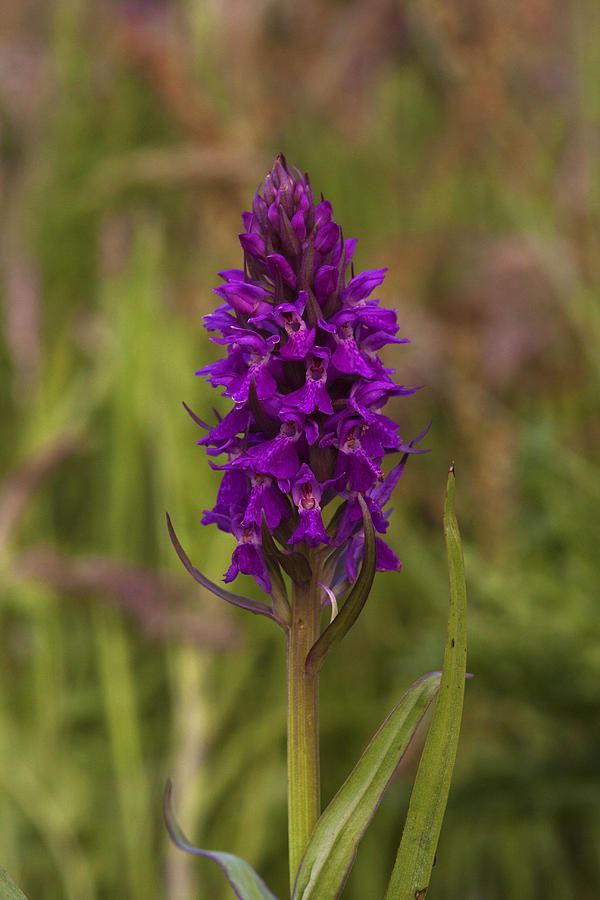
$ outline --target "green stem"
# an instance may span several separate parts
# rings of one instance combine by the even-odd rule
[[[310,649],[319,636],[320,610],[319,565],[313,565],[314,573],[310,583],[294,585],[293,596],[292,619],[287,638],[288,686],[288,823],[290,884],[293,891],[296,874],[304,851],[320,813],[319,732],[319,717],[318,672],[305,672],[305,660]]]

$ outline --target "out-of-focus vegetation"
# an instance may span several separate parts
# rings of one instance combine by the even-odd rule
[[[5,0],[0,7],[1,342],[0,637],[0,861],[33,900],[230,898],[219,872],[170,848],[160,814],[165,776],[174,775],[180,819],[198,844],[244,855],[283,898],[286,884],[284,678],[282,636],[266,622],[225,608],[184,577],[168,543],[163,514],[167,507],[195,564],[217,579],[233,548],[229,537],[200,525],[202,509],[212,504],[218,481],[196,444],[197,430],[178,403],[184,399],[205,419],[221,399],[192,373],[214,355],[201,318],[215,303],[216,270],[239,265],[238,220],[277,151],[284,151],[331,201],[347,236],[358,236],[357,265],[390,268],[381,296],[398,309],[402,335],[414,341],[388,355],[402,382],[428,386],[395,408],[409,439],[431,418],[431,454],[412,460],[397,490],[390,535],[405,564],[401,576],[381,576],[359,625],[324,670],[322,692],[324,800],[339,787],[373,730],[411,681],[442,659],[448,588],[440,523],[447,462],[454,458],[469,583],[469,682],[458,765],[431,889],[436,900],[561,900],[595,898],[600,890],[600,514],[600,191],[600,8],[596,2],[437,0],[305,1]],[[343,896],[351,900],[382,897],[400,835],[416,754],[412,754],[374,820]]]

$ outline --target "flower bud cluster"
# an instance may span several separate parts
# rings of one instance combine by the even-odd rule
[[[261,518],[281,544],[304,553],[308,547],[330,547],[338,550],[339,570],[353,582],[363,549],[363,518],[358,497],[362,493],[377,532],[384,534],[389,523],[383,511],[410,453],[421,452],[399,438],[397,425],[381,411],[391,397],[406,396],[418,389],[396,385],[377,353],[386,345],[406,342],[398,337],[395,311],[379,307],[379,300],[369,298],[384,279],[386,268],[354,273],[352,262],[356,240],[345,239],[326,199],[315,204],[308,176],[292,169],[281,155],[254,197],[252,211],[241,215],[245,230],[239,237],[243,252],[243,268],[219,272],[224,283],[215,289],[223,304],[205,318],[205,328],[218,334],[211,339],[225,348],[228,355],[198,371],[214,386],[222,386],[235,405],[200,442],[211,456],[227,453],[227,462],[212,467],[224,470],[214,509],[205,512],[203,521],[234,535],[238,543],[224,581],[230,582],[241,572],[252,575],[268,594],[272,589],[261,547]],[[378,570],[399,570],[399,560],[380,537],[376,538]],[[340,498],[342,503],[328,529],[324,524],[323,509]],[[388,454],[403,454],[397,465],[384,477],[381,464]]]

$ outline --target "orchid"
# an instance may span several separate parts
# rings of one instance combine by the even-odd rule
[[[274,620],[286,634],[288,668],[288,806],[290,886],[293,899],[338,897],[353,862],[356,843],[381,799],[396,766],[440,684],[440,673],[433,673],[413,685],[368,746],[375,762],[360,762],[328,809],[321,815],[318,740],[318,678],[324,660],[355,623],[368,598],[376,571],[399,571],[402,565],[387,541],[390,499],[411,455],[428,452],[417,446],[428,430],[407,441],[396,420],[382,412],[390,399],[412,396],[419,387],[396,384],[379,351],[408,341],[398,334],[397,312],[383,307],[373,293],[383,282],[386,268],[354,272],[355,240],[345,238],[328,201],[315,202],[310,181],[280,155],[255,195],[251,211],[242,214],[243,268],[221,271],[222,284],[214,290],[222,303],[205,318],[205,326],[227,355],[197,371],[234,404],[212,427],[185,408],[205,433],[199,441],[222,476],[214,507],[204,512],[203,521],[233,535],[236,542],[224,581],[229,584],[241,573],[252,576],[266,596],[265,602],[234,594],[212,582],[191,564],[168,521],[173,544],[188,571],[203,585],[231,603]],[[455,622],[451,619],[452,643],[443,677],[452,688],[453,713],[451,727],[443,727],[446,763],[454,758],[464,683],[464,622],[460,576],[462,565],[456,533],[451,536]],[[241,899],[274,897],[248,865],[227,854],[213,854]],[[167,794],[167,821],[173,840],[186,850],[210,856],[211,852],[193,849],[173,819],[170,788]],[[437,836],[421,843],[418,857],[432,862]],[[452,504],[454,473],[449,476],[446,512],[448,527],[454,522]],[[436,801],[443,814],[449,781],[444,773],[441,800]],[[391,898],[400,897],[395,868]],[[388,739],[401,750],[383,750]],[[340,838],[326,852],[333,831]],[[425,805],[431,805],[433,794],[425,792]],[[330,609],[330,623],[324,622],[324,610]]]
[[[360,490],[365,496],[381,532],[388,524],[372,492],[385,480],[381,466],[387,455],[421,453],[416,441],[402,442],[397,423],[380,412],[391,397],[411,394],[418,388],[395,385],[377,352],[387,345],[400,342],[395,312],[381,307],[371,294],[384,280],[386,268],[354,273],[352,259],[356,242],[344,239],[340,226],[333,221],[331,204],[324,200],[315,205],[309,178],[291,169],[281,155],[255,196],[252,211],[241,216],[246,229],[239,237],[244,257],[242,269],[221,272],[225,283],[214,290],[226,304],[206,317],[206,327],[221,334],[211,340],[227,348],[228,355],[198,371],[214,386],[223,386],[223,395],[234,401],[235,423],[226,431],[220,422],[199,442],[212,451],[230,455],[224,471],[245,473],[246,495],[236,495],[227,512],[219,495],[216,507],[204,517],[238,537],[237,571],[252,575],[269,594],[260,540],[247,533],[248,519],[259,525],[262,507],[267,524],[284,543],[299,543],[307,530],[292,494],[309,478],[319,485],[319,510],[311,514],[310,546],[335,545],[338,571],[354,572],[361,521],[357,517],[341,542],[326,535],[321,516],[326,507]],[[383,540],[378,542],[377,569],[400,569],[400,562]],[[269,476],[269,488],[256,491],[256,476]],[[387,500],[402,469],[395,468],[388,483]],[[241,452],[230,453],[233,436]],[[238,552],[250,542],[254,552]]]

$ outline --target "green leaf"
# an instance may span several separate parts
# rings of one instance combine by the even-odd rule
[[[318,672],[321,667],[326,656],[334,646],[338,644],[353,626],[361,612],[368,598],[373,582],[376,570],[376,553],[375,532],[370,513],[362,495],[358,493],[358,498],[363,514],[364,540],[363,560],[359,574],[348,596],[338,614],[317,640],[308,653],[305,665],[306,671]]]
[[[26,896],[17,886],[12,880],[6,871],[0,866],[0,900],[27,900]]]
[[[333,900],[340,895],[354,861],[358,845],[400,762],[420,721],[439,688],[441,673],[434,671],[415,682],[394,708],[370,742],[351,774],[318,820],[299,867],[292,900]]]
[[[195,847],[190,843],[176,820],[172,797],[173,791],[173,784],[170,778],[166,786],[164,796],[164,817],[171,838],[177,847],[189,853],[210,858],[220,866],[236,895],[239,900],[277,900],[274,894],[269,890],[264,882],[248,863],[239,857],[229,853],[203,850]]]
[[[219,586],[206,577],[192,564],[179,541],[173,527],[169,514],[167,513],[166,518],[169,537],[178,556],[186,569],[196,581],[212,593],[232,604],[256,614],[261,614],[281,624],[269,606],[259,601],[241,595],[235,594]]]
[[[444,515],[444,526],[450,578],[450,606],[446,647],[440,692],[413,788],[407,817],[396,861],[385,900],[423,900],[427,892],[450,786],[456,756],[462,713],[466,668],[466,593],[462,547],[454,507],[455,478],[453,465],[448,474]]]

